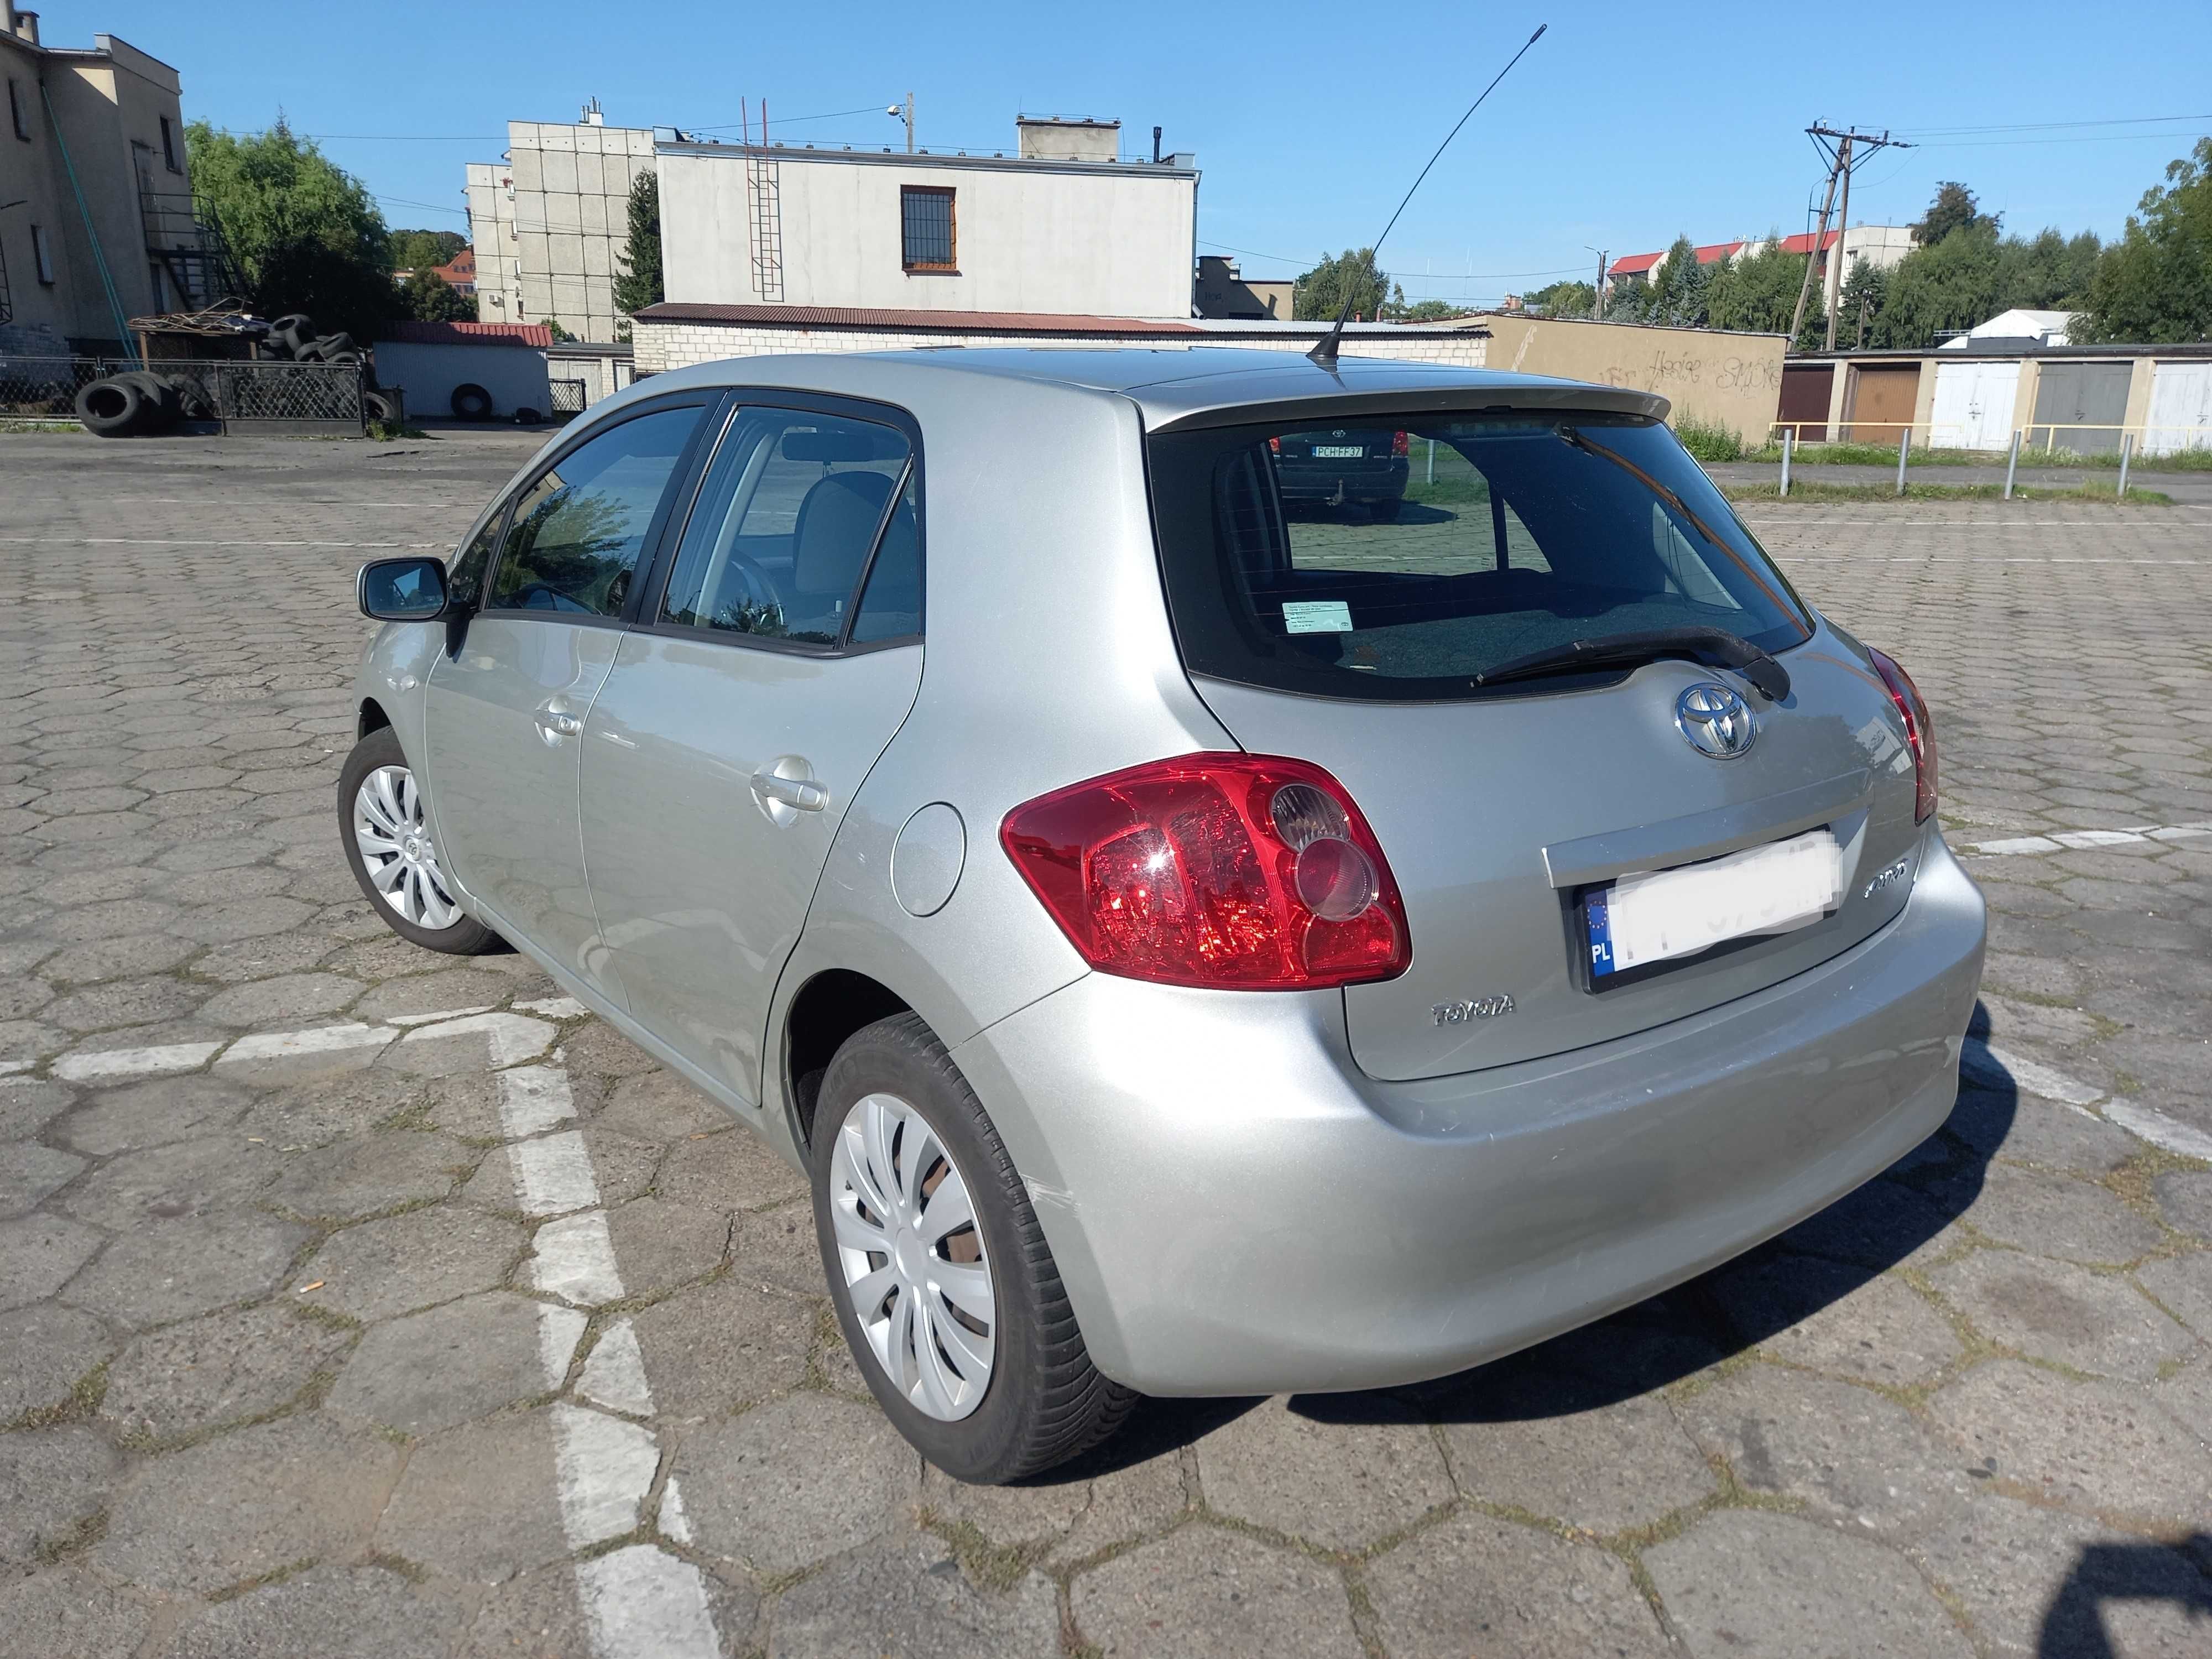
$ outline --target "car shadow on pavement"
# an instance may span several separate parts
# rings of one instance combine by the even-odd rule
[[[1291,1410],[1316,1422],[1346,1423],[1507,1421],[1560,1416],[1612,1405],[1663,1387],[1772,1337],[1839,1301],[1939,1237],[1978,1197],[1989,1160],[2010,1134],[2019,1107],[2018,1091],[2008,1080],[1996,1088],[1962,1081],[1960,1098],[1940,1131],[1873,1180],[1768,1243],[1691,1281],[1516,1354],[1431,1382],[1389,1389],[1293,1396]],[[1193,1443],[1261,1403],[1256,1399],[1144,1400],[1122,1432],[1081,1460],[1036,1478],[1039,1485],[1091,1478]],[[1987,1010],[1978,1002],[1967,1035],[1985,1042],[1990,1030]]]
[[[2037,1659],[2117,1659],[2118,1651],[2106,1628],[2102,1609],[2109,1603],[2140,1601],[2170,1601],[2180,1607],[2191,1626],[2201,1620],[2212,1625],[2212,1534],[2199,1532],[2175,1545],[2101,1541],[2083,1546],[2074,1565],[2045,1610],[2037,1638]]]

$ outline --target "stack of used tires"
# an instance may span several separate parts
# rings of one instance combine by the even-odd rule
[[[101,436],[155,435],[173,429],[181,419],[214,419],[216,412],[202,386],[188,376],[139,370],[108,376],[88,384],[75,395],[75,412],[88,431]],[[319,335],[308,315],[291,313],[264,325],[246,319],[264,359],[370,368],[369,385],[363,396],[364,411],[370,420],[392,424],[401,417],[397,399],[376,388],[368,355],[348,332]]]
[[[77,392],[74,410],[88,431],[100,436],[154,435],[171,430],[183,419],[210,419],[215,413],[200,386],[186,376],[136,370],[93,380]]]

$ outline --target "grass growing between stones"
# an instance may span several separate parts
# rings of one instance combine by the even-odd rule
[[[53,1427],[88,1421],[95,1415],[106,1395],[110,1361],[102,1361],[79,1378],[64,1398],[51,1406],[32,1408],[0,1427],[1,1431]]]

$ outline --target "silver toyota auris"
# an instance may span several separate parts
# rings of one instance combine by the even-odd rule
[[[726,361],[641,381],[562,434],[498,495],[452,559],[384,559],[362,571],[362,608],[382,621],[359,675],[360,734],[337,799],[344,847],[365,892],[396,933],[433,951],[514,947],[810,1173],[826,1280],[853,1352],[887,1414],[929,1459],[964,1480],[1000,1482],[1054,1465],[1109,1434],[1138,1396],[1355,1389],[1434,1377],[1516,1350],[1680,1281],[1787,1228],[1884,1169],[1946,1117],[1984,944],[1984,903],[1941,837],[1930,715],[1905,671],[1806,604],[1638,392],[1514,375],[1219,348],[1185,351],[950,350]],[[1379,510],[1364,483],[1384,452],[1403,492]]]

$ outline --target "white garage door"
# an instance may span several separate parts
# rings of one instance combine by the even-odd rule
[[[2149,410],[2141,449],[2148,455],[2171,453],[2184,449],[2212,447],[2212,362],[2167,362],[2154,363]]]
[[[1937,368],[1929,443],[1932,447],[1990,450],[2004,450],[2010,443],[2021,368],[2017,362],[1942,362]]]

